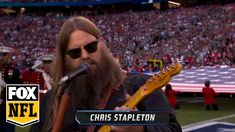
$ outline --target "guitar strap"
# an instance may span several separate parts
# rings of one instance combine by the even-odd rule
[[[123,78],[121,82],[117,82],[117,81],[109,86],[108,92],[107,92],[106,96],[103,97],[100,103],[97,107],[97,109],[102,110],[100,109],[104,109],[112,93],[113,89],[115,89],[119,88],[123,81],[126,76],[126,72],[124,70],[123,72]],[[86,132],[94,132],[96,126],[90,126],[88,127]]]
[[[106,95],[106,96],[103,97],[100,103],[97,107],[97,109],[101,110],[102,108],[103,110],[106,105],[112,93],[113,89],[113,87],[109,87],[108,91]],[[96,126],[89,126],[86,132],[94,132]]]

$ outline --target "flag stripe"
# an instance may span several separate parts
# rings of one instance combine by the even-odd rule
[[[215,91],[219,93],[235,93],[235,68],[205,68],[203,69],[185,69],[179,74],[173,77],[172,78],[170,82],[170,83],[172,86],[176,91],[185,92],[202,92],[202,88],[204,87],[204,83],[206,80],[210,80],[211,82],[211,87],[214,88]]]

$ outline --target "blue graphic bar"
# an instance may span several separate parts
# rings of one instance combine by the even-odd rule
[[[77,122],[81,125],[163,125],[168,123],[169,121],[169,114],[168,112],[156,111],[122,111],[102,110],[77,110],[76,113],[75,118]]]

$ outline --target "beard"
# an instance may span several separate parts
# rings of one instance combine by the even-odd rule
[[[103,96],[105,96],[105,95],[108,90],[109,86],[115,79],[115,73],[120,72],[121,72],[120,66],[116,63],[114,59],[109,52],[101,52],[101,59],[99,63],[97,63],[89,59],[83,61],[85,61],[92,65],[91,66],[91,70],[92,71],[87,74],[78,76],[74,79],[71,82],[72,86],[71,95],[72,101],[72,105],[74,108],[85,109],[96,109],[96,108],[99,104]]]

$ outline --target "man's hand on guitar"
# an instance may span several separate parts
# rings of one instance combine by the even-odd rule
[[[111,126],[111,131],[114,132],[144,132],[144,126]],[[135,109],[130,109],[124,106],[120,106],[122,107],[117,107],[113,110],[121,111],[119,110],[127,110],[134,111],[138,111],[138,110],[135,106]],[[129,100],[131,96],[128,94],[126,94],[125,97],[126,100]]]

